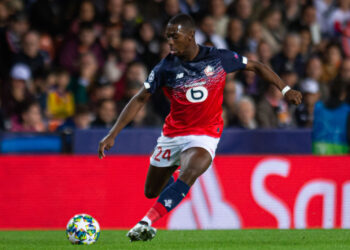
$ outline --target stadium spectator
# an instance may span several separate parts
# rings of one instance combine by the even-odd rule
[[[286,27],[289,27],[290,24],[296,21],[300,18],[301,10],[301,4],[296,0],[284,0],[283,3],[283,11],[284,23]]]
[[[40,104],[41,110],[47,110],[47,97],[50,89],[53,89],[56,83],[56,75],[54,71],[52,70],[46,70],[38,73],[33,77],[32,88],[32,93],[36,101]]]
[[[201,20],[199,25],[199,29],[197,30],[195,34],[195,38],[198,44],[209,46],[214,46],[218,48],[226,49],[227,47],[225,40],[217,34],[215,32],[215,21],[212,15],[205,15]]]
[[[287,70],[283,70],[280,74],[281,79],[289,86],[294,89],[300,90],[299,89],[299,79],[298,75],[296,71],[285,69]]]
[[[317,18],[316,9],[314,5],[309,4],[304,7],[300,24],[301,29],[303,28],[308,29],[311,35],[313,45],[314,44],[319,44],[321,40],[321,28],[318,22],[317,23]]]
[[[129,63],[130,63],[134,62],[137,58],[137,51],[136,49],[137,45],[135,40],[127,38],[122,41],[119,56],[120,62],[118,65],[118,67],[125,71]]]
[[[327,23],[329,16],[333,9],[334,1],[332,0],[314,0],[314,5],[316,9],[316,11],[317,21],[320,27],[321,31],[321,32],[324,36],[328,30],[327,25]]]
[[[67,8],[70,1],[54,0],[49,1],[45,0],[37,0],[32,3],[30,10],[30,23],[32,24],[32,28],[40,32],[47,33],[54,36],[62,36],[66,32],[67,18]]]
[[[337,75],[342,62],[342,57],[341,48],[335,43],[330,43],[327,47],[325,52],[324,54],[322,70],[322,75],[320,80],[323,84],[327,84],[333,81]]]
[[[100,128],[111,128],[116,120],[117,116],[117,107],[115,101],[111,99],[103,99],[98,103],[97,108],[97,115],[95,119],[91,124],[91,127]]]
[[[27,33],[23,35],[22,44],[22,49],[18,54],[14,56],[14,64],[20,63],[28,65],[31,70],[32,74],[35,75],[40,72],[44,70],[45,66],[49,66],[44,64],[46,63],[44,62],[48,62],[48,54],[43,51],[40,50],[40,36],[38,32],[34,31],[28,31]]]
[[[277,2],[273,0],[261,0],[259,1],[253,1],[253,7],[252,14],[250,19],[253,20],[261,20],[263,16],[264,12],[265,14],[267,10],[271,8],[274,8],[281,7],[275,3]]]
[[[260,22],[254,21],[248,26],[247,31],[247,35],[245,39],[247,41],[245,41],[247,49],[247,51],[254,53],[258,52],[257,51],[258,45],[263,40],[262,33],[262,26]]]
[[[340,80],[346,82],[349,86],[350,84],[350,58],[346,58],[346,60],[345,58],[341,65],[339,74]]]
[[[29,27],[28,19],[26,13],[20,12],[21,13],[16,13],[11,16],[9,20],[9,25],[0,31],[0,79],[6,79],[11,68],[13,61],[13,56],[20,52],[21,48],[21,39],[24,34],[28,31]]]
[[[258,45],[257,52],[260,63],[261,62],[271,67],[271,60],[273,56],[272,51],[270,46],[267,42],[263,41],[261,41]]]
[[[297,108],[296,106],[295,115],[295,120],[298,127],[312,127],[313,122],[314,108],[316,102],[320,99],[319,83],[313,79],[312,78],[308,78],[304,80],[301,83],[300,89],[303,94],[303,102]]]
[[[124,3],[122,16],[123,20],[123,24],[122,35],[124,37],[134,37],[136,36],[138,27],[142,21],[142,17],[139,15],[137,6],[135,2],[131,1],[128,1]]]
[[[90,108],[86,105],[78,105],[75,111],[74,116],[69,118],[65,120],[63,124],[60,125],[57,129],[57,131],[61,131],[67,133],[69,133],[76,129],[86,129],[90,128],[91,120],[91,115]]]
[[[266,10],[266,14],[265,12],[263,18],[262,33],[262,37],[264,41],[268,43],[273,53],[274,54],[275,54],[281,50],[281,42],[282,42],[286,32],[284,25],[280,25],[282,21],[282,15],[280,10],[276,8],[271,8]]]
[[[225,114],[223,115],[226,121],[226,126],[232,126],[234,125],[237,118],[236,106],[237,102],[240,97],[237,93],[240,85],[236,82],[233,80],[226,80],[225,88],[224,89],[223,102],[223,106],[225,110]]]
[[[116,55],[120,48],[121,43],[122,39],[121,36],[122,28],[117,25],[110,23],[108,23],[103,26],[103,30],[100,37],[99,36],[99,41],[104,50],[107,54],[108,55],[113,54],[111,55]]]
[[[342,81],[334,81],[330,87],[330,98],[325,102],[320,101],[316,103],[314,111],[314,118],[312,134],[312,150],[314,154],[321,154],[323,155],[328,154],[349,154],[350,130],[350,121],[349,116],[350,108],[348,104],[344,102],[346,96],[346,92],[348,87],[346,82]]]
[[[118,113],[120,113],[125,106],[130,100],[140,89],[143,85],[143,82],[145,81],[140,81],[136,79],[130,79],[128,80],[127,80],[124,93],[123,98],[121,99],[117,102],[118,106]]]
[[[246,50],[245,45],[243,40],[244,28],[241,20],[237,18],[233,18],[229,20],[227,27],[227,32],[226,41],[228,48],[229,49],[238,53],[242,53]]]
[[[158,14],[156,19],[154,21],[153,25],[155,26],[157,33],[161,34],[164,30],[164,28],[169,19],[179,13],[180,13],[180,5],[179,0],[164,0],[163,3],[163,7],[159,14]]]
[[[319,42],[321,34],[320,33],[320,28],[317,22],[316,9],[313,4],[308,4],[304,6],[303,5],[300,18],[296,20],[288,26],[288,30],[291,31],[295,32],[299,32],[303,29],[307,29],[312,32],[313,36],[313,40],[316,45]]]
[[[322,62],[320,58],[316,56],[311,56],[313,57],[310,57],[306,64],[305,75],[305,80],[311,80],[316,82],[318,86],[321,96],[323,92],[324,99],[326,99],[328,92],[328,88],[325,84],[321,84],[320,80],[322,75]]]
[[[300,42],[301,40],[300,47],[300,54],[302,58],[303,61],[307,61],[314,53],[315,48],[312,45],[311,33],[310,33],[309,29],[303,29],[299,32],[300,36]]]
[[[118,71],[120,71],[122,75],[120,79],[115,83],[116,89],[116,99],[117,101],[121,99],[124,93],[126,83],[127,79],[126,80],[127,70],[129,65],[137,60],[136,41],[133,39],[124,39],[122,42],[119,57],[120,61],[118,61],[116,65],[115,65]]]
[[[162,121],[160,117],[155,114],[152,110],[150,105],[146,105],[140,109],[132,121],[128,126],[129,127],[135,128],[148,127],[161,127],[163,122]]]
[[[226,37],[227,31],[227,27],[229,20],[228,14],[227,16],[226,13],[226,6],[224,0],[211,0],[209,6],[209,10],[211,14],[214,19],[215,33],[220,36],[222,37]]]
[[[12,67],[10,74],[10,84],[4,89],[2,99],[2,103],[6,117],[10,118],[19,116],[21,112],[23,104],[28,103],[33,99],[33,97],[29,90],[31,83],[30,84],[31,78],[31,72],[28,66],[23,64],[17,64]]]
[[[122,27],[122,14],[124,2],[124,0],[107,0],[107,11],[106,16],[105,23],[110,23]]]
[[[41,34],[40,37],[39,45],[40,47],[40,51],[42,51],[46,56],[44,57],[46,66],[47,65],[51,65],[53,60],[55,59],[56,54],[56,50],[54,42],[51,36],[47,34]]]
[[[68,71],[63,69],[58,69],[55,73],[56,79],[56,83],[53,89],[50,90],[47,97],[47,115],[50,120],[59,120],[59,123],[61,123],[66,119],[74,114],[74,109],[75,107],[73,94],[68,90],[68,85],[70,81],[70,76]]]
[[[64,44],[60,53],[59,61],[61,66],[65,67],[71,73],[77,73],[79,70],[79,66],[78,62],[81,55],[90,52],[95,56],[98,63],[99,67],[102,67],[104,63],[104,56],[103,51],[101,45],[97,42],[96,35],[94,28],[92,23],[81,23],[79,26],[79,31],[78,36],[74,36],[74,37],[70,39]]]
[[[116,66],[118,62],[117,55],[114,53],[112,52],[108,54],[107,59],[102,70],[102,73],[108,80],[109,81],[114,83],[119,81],[121,78],[124,72]]]
[[[10,16],[10,11],[7,5],[7,1],[3,0],[1,0],[0,3],[0,28],[2,28],[6,27],[8,20]]]
[[[134,62],[130,64],[129,65],[125,74],[126,78],[126,81],[134,81],[132,80],[138,81],[142,83],[146,80],[148,73],[148,72],[144,63],[139,62]]]
[[[232,16],[238,17],[243,23],[245,27],[251,19],[252,13],[253,15],[252,1],[250,0],[237,0],[233,2],[229,8],[228,13],[229,11],[229,16],[234,17]]]
[[[237,106],[237,122],[238,123],[234,124],[240,128],[249,129],[253,129],[257,128],[257,124],[255,120],[255,105],[254,101],[250,98],[246,96],[244,96],[238,101]]]
[[[98,78],[94,85],[94,88],[91,95],[91,100],[94,105],[98,103],[100,100],[107,99],[113,99],[115,94],[115,87],[112,82],[109,81],[106,77],[102,76]]]
[[[156,36],[155,31],[151,23],[149,22],[144,22],[139,26],[138,36],[137,51],[140,56],[141,61],[146,64],[149,69],[153,68],[158,61],[158,56],[160,49],[160,45],[159,40]]]
[[[348,0],[338,0],[338,5],[329,15],[327,26],[328,28],[327,33],[328,35],[336,37],[340,35],[343,31],[344,27],[349,20],[350,22],[350,1]]]
[[[288,107],[287,103],[283,99],[283,97],[280,91],[275,87],[270,84],[264,96],[257,104],[257,120],[259,127],[264,128],[285,128],[291,126],[292,122],[291,116]]]
[[[41,111],[40,106],[37,102],[30,102],[28,103],[23,103],[21,112],[20,113],[18,117],[18,119],[12,119],[11,127],[11,131],[14,132],[44,132],[47,130],[46,125],[44,122]]]
[[[98,66],[97,61],[93,53],[85,53],[80,56],[79,65],[79,74],[74,75],[69,85],[69,89],[73,92],[75,104],[89,104],[89,99],[90,91],[94,82],[97,78],[98,72]]]
[[[196,15],[200,10],[200,4],[201,2],[197,0],[180,0],[180,7],[181,13],[191,14],[192,15]]]
[[[264,87],[265,83],[258,77],[258,75],[251,71],[243,71],[239,73],[237,77],[240,82],[244,88],[244,94],[252,97],[256,99],[257,98],[261,95],[263,91],[265,86]],[[246,53],[245,55],[248,59],[249,60],[253,60],[257,61],[258,59],[257,55],[254,53]]]
[[[97,35],[98,36],[100,35],[102,31],[102,27],[100,23],[97,22],[97,15],[96,8],[92,0],[84,0],[80,3],[78,11],[77,18],[74,19],[70,26],[70,32],[73,34],[78,34],[80,29],[80,24],[83,23],[89,23],[89,22],[93,23],[93,28]]]
[[[299,76],[303,76],[304,70],[304,63],[301,56],[300,52],[301,46],[301,42],[300,35],[296,33],[289,33],[285,38],[284,42],[283,43],[282,52],[273,57],[271,63],[273,67],[274,70],[278,73],[285,69],[290,70],[295,70],[298,74]]]
[[[350,57],[350,20],[348,20],[343,30],[341,37],[341,42],[344,52],[346,56],[346,57]]]

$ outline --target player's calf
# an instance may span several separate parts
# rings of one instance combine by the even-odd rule
[[[167,184],[162,188],[164,189],[155,189],[153,186],[147,185],[146,184],[144,192],[145,196],[149,199],[152,199],[158,197],[162,191],[164,191],[167,187],[173,183],[174,183],[174,178],[175,177],[171,176],[168,181]]]

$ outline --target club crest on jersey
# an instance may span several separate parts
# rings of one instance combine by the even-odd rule
[[[213,75],[214,73],[214,68],[212,66],[208,65],[204,70],[205,75],[208,76],[208,77]]]

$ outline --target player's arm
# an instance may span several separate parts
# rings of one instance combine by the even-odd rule
[[[246,66],[245,70],[253,71],[256,73],[266,81],[275,85],[284,95],[286,100],[290,103],[295,104],[297,105],[301,103],[302,97],[301,93],[298,91],[293,90],[288,87],[280,78],[276,73],[271,70],[268,66],[259,62],[249,60]]]
[[[115,138],[124,127],[131,122],[136,115],[139,110],[146,104],[151,95],[143,86],[138,93],[133,97],[125,107],[118,118],[116,122],[107,135],[100,141],[98,150],[99,158],[102,159],[105,155],[104,150],[109,150],[114,144]]]

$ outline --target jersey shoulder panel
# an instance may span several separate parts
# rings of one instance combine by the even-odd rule
[[[227,74],[238,70],[245,69],[248,62],[247,58],[236,53],[236,52],[224,49],[217,49],[217,55],[221,60],[222,65]]]

